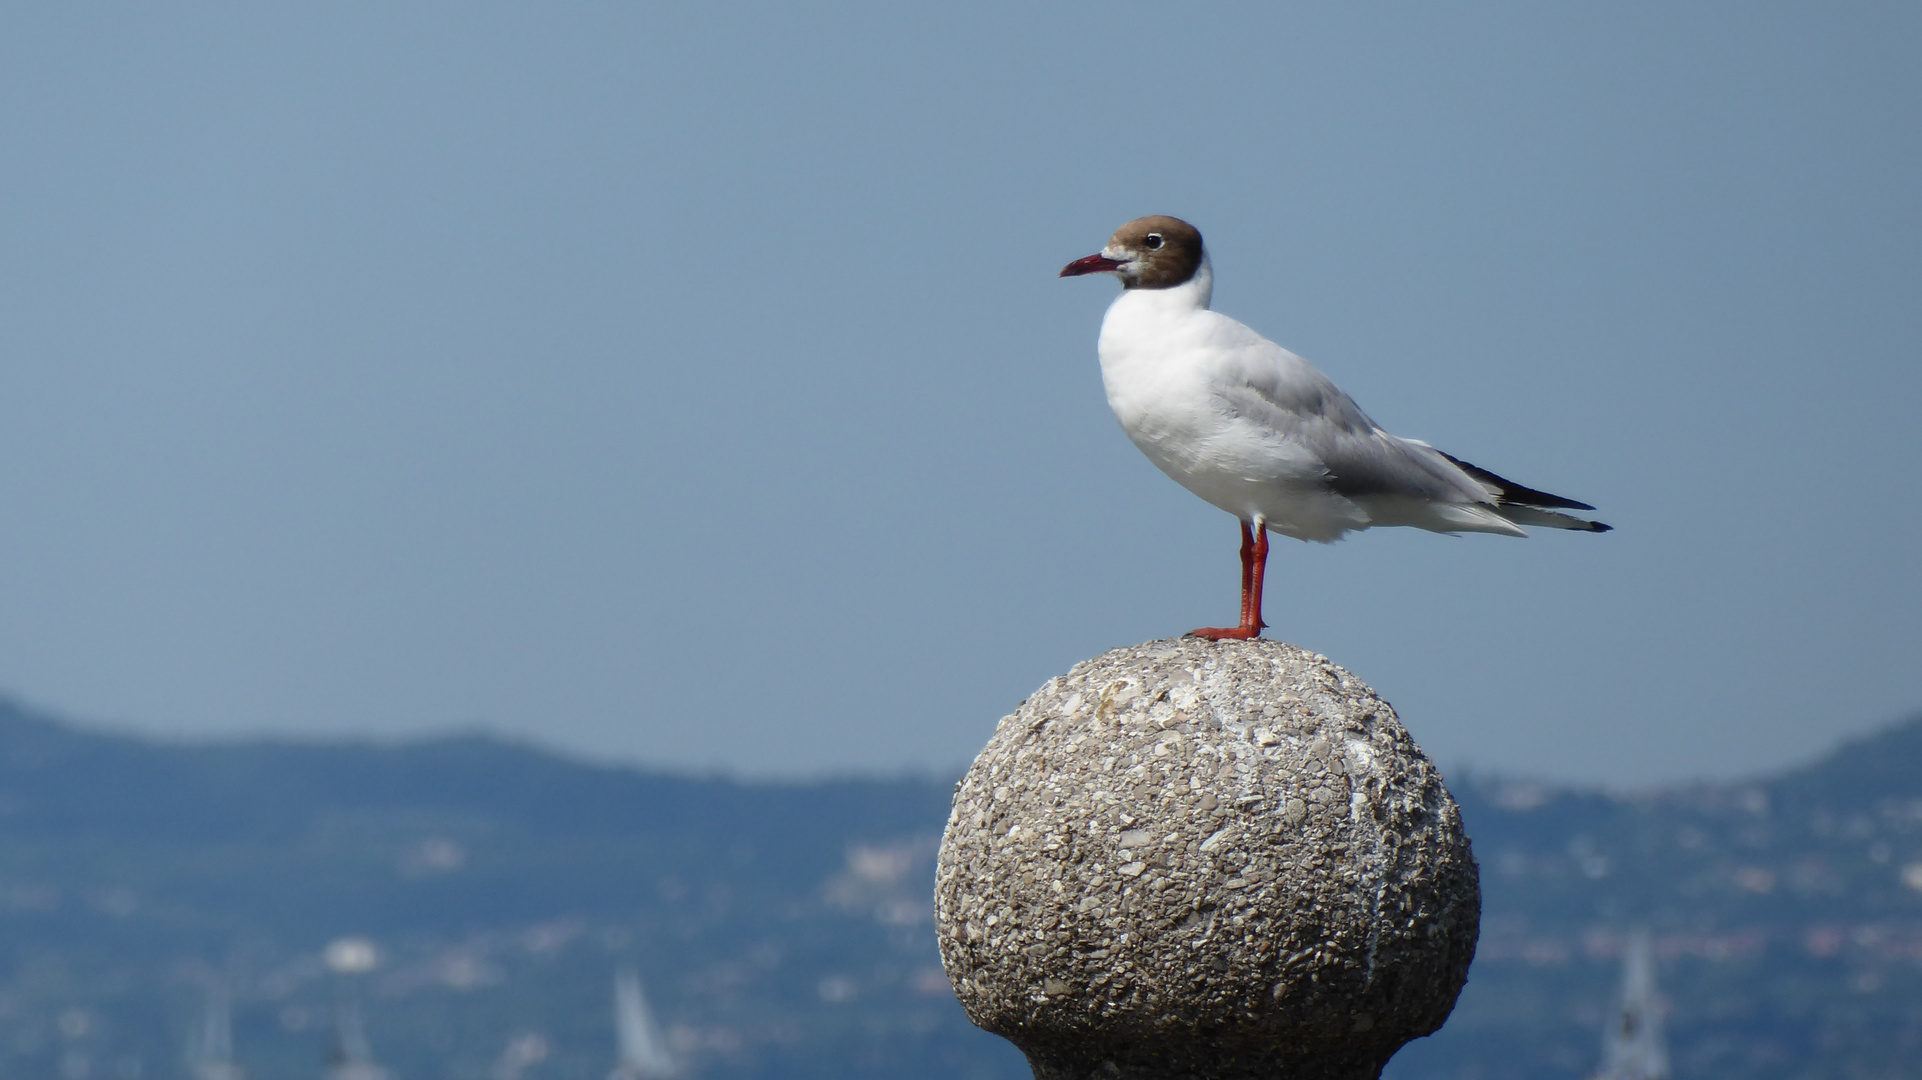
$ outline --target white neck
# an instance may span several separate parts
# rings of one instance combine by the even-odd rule
[[[1183,336],[1203,331],[1210,322],[1200,314],[1207,311],[1212,291],[1212,269],[1205,255],[1193,276],[1181,285],[1161,289],[1145,288],[1124,289],[1110,306],[1103,319],[1099,347],[1105,376],[1109,381],[1112,404],[1115,387],[1110,368],[1142,362],[1159,369],[1159,359],[1169,345],[1169,335]]]
[[[1212,268],[1208,256],[1204,253],[1197,269],[1188,281],[1176,286],[1160,289],[1134,288],[1125,290],[1117,304],[1124,300],[1132,307],[1150,307],[1172,313],[1181,311],[1204,310],[1210,307],[1212,295]]]

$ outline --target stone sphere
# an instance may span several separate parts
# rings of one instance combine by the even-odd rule
[[[1273,640],[1214,643],[1183,637],[1112,651],[1051,680],[1004,720],[956,790],[936,873],[937,930],[945,969],[971,1021],[1016,1043],[1042,1080],[1088,1077],[1176,1080],[1374,1078],[1398,1047],[1441,1026],[1462,987],[1477,939],[1480,901],[1477,871],[1455,802],[1389,706],[1364,683],[1319,655]]]

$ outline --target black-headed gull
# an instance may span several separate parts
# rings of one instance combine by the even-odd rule
[[[1119,276],[1125,289],[1103,318],[1098,351],[1108,401],[1126,434],[1158,467],[1202,499],[1236,516],[1241,524],[1242,602],[1239,626],[1191,631],[1214,640],[1256,638],[1263,627],[1261,600],[1269,533],[1329,543],[1349,532],[1377,526],[1410,526],[1443,533],[1482,532],[1524,537],[1523,525],[1605,533],[1611,526],[1558,511],[1595,509],[1584,503],[1525,487],[1415,441],[1389,434],[1313,365],[1227,316],[1211,311],[1212,271],[1200,234],[1192,225],[1172,217],[1154,215],[1123,224],[1100,253],[1076,260],[1060,271],[1063,277],[1102,273]]]

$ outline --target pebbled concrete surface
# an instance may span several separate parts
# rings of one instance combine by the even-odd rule
[[[1389,706],[1364,683],[1319,655],[1274,641],[1210,643],[1182,637],[1112,651],[1051,680],[1006,718],[957,788],[936,874],[937,925],[944,967],[971,1020],[1019,1045],[1042,1080],[1094,1077],[1212,1080],[1371,1078],[1403,1043],[1440,1027],[1462,987],[1478,936],[1478,873],[1453,799]]]

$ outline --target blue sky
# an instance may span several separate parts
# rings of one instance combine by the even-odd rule
[[[1912,4],[1256,5],[1189,10],[1107,3],[1046,6],[537,5],[52,6],[11,13],[0,65],[0,689],[58,713],[155,734],[401,735],[479,726],[606,759],[768,774],[959,768],[1007,710],[1047,677],[1103,649],[1233,618],[1235,525],[1157,473],[1122,437],[1102,399],[1093,341],[1112,283],[1053,277],[1133,215],[1173,212],[1201,226],[1217,267],[1216,306],[1317,362],[1385,425],[1525,483],[1594,502],[1617,533],[1508,540],[1380,530],[1328,548],[1279,541],[1270,568],[1269,634],[1325,652],[1380,688],[1441,763],[1619,785],[1771,768],[1922,707],[1922,426],[1921,14]]]

